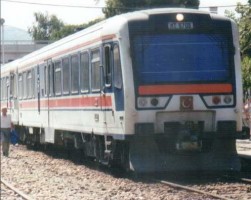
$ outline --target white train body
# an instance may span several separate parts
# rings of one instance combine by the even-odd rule
[[[228,19],[200,11],[183,9],[154,9],[125,14],[108,19],[93,26],[56,42],[13,62],[4,65],[1,70],[2,95],[1,106],[7,106],[20,133],[30,144],[37,143],[69,144],[69,139],[76,148],[83,148],[88,156],[95,156],[99,162],[119,160],[123,164],[128,162],[131,169],[142,171],[175,169],[184,167],[182,161],[172,165],[173,159],[188,160],[181,157],[189,153],[190,161],[195,159],[196,166],[188,165],[188,169],[239,169],[239,164],[236,160],[236,152],[234,142],[235,134],[242,131],[242,91],[238,33],[236,25]],[[207,167],[207,159],[215,156],[215,151],[219,154],[224,152],[222,163],[211,167]],[[160,159],[154,158],[160,155]]]

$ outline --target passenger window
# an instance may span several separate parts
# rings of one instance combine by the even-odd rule
[[[13,77],[13,84],[12,82],[13,88],[13,95],[16,99],[17,97],[17,83],[16,85],[17,81],[17,74],[13,74],[12,79]]]
[[[72,94],[75,94],[79,92],[79,59],[78,55],[73,55],[71,58],[71,90]]]
[[[89,55],[86,51],[85,53],[81,53],[80,58],[80,80],[81,88],[81,92],[88,92],[89,90]]]
[[[62,61],[63,82],[63,94],[69,94],[70,90],[70,75],[69,77],[70,73],[69,58],[64,58]]]
[[[48,79],[47,81],[48,77],[47,79],[48,74],[47,70],[47,66],[45,66],[44,69],[44,96],[47,96],[48,92],[48,84],[47,86],[48,83]]]
[[[6,77],[6,86],[5,95],[5,99],[7,99],[8,101],[9,96],[7,95],[9,95],[8,91],[9,92],[10,83],[9,82],[9,77]]]
[[[104,59],[105,67],[104,65],[105,75],[105,83],[106,87],[110,87],[111,85],[112,80],[111,79],[111,47],[109,46],[105,46],[104,51],[104,55],[105,53],[104,57],[105,61]]]
[[[96,50],[92,52],[91,67],[92,65],[91,70],[91,83],[92,91],[100,91],[100,82],[101,84],[100,75],[101,77],[100,70],[100,51],[98,50]]]
[[[48,68],[49,72],[48,76],[49,78],[49,96],[53,96],[54,94],[54,67],[53,63],[50,63]]]
[[[24,72],[23,75],[23,99],[26,99],[27,97],[27,72]]]
[[[15,95],[15,91],[14,88],[15,90],[15,86],[14,82],[15,78],[13,77],[15,77],[13,73],[10,75],[10,97],[13,97]]]
[[[23,78],[22,74],[19,74],[18,77],[18,93],[19,99],[22,99],[23,95],[23,86],[22,88],[23,84]]]
[[[61,75],[61,62],[59,61],[57,63],[56,61],[54,67],[55,71],[54,73],[55,75],[55,93],[57,96],[61,95],[62,91]]]
[[[121,63],[119,49],[118,45],[115,45],[113,50],[114,64],[114,87],[119,88],[117,89],[121,89],[122,87],[123,82],[122,80],[122,76]]]
[[[30,91],[32,91],[31,87],[32,89],[32,78],[31,71],[28,71],[27,74],[27,97],[30,98],[31,98],[32,92]]]
[[[31,97],[34,98],[35,96],[35,83],[36,85],[35,80],[35,69],[33,68],[31,72],[32,79],[31,82],[32,82],[31,87]]]

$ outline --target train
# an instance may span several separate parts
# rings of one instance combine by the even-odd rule
[[[178,8],[157,8],[130,12],[112,17],[46,46],[12,62],[6,64],[1,67],[1,107],[7,107],[17,130],[20,135],[20,140],[30,146],[37,145],[56,145],[78,149],[82,152],[81,156],[93,158],[99,163],[106,165],[120,166],[125,169],[140,172],[212,170],[212,171],[225,170],[236,171],[240,170],[240,162],[237,154],[235,142],[238,134],[242,131],[242,104],[243,98],[238,28],[234,21],[226,17],[194,9]]]

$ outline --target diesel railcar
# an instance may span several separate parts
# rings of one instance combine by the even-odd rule
[[[42,144],[51,144],[69,146],[83,150],[83,156],[94,157],[97,162],[108,164],[118,164],[127,169],[143,172],[152,171],[183,170],[240,170],[240,164],[236,151],[235,140],[237,135],[242,129],[242,88],[238,32],[236,24],[231,20],[225,17],[196,10],[188,9],[165,8],[138,11],[116,16],[62,39],[2,67],[1,72],[1,106],[8,107],[21,139],[29,145]]]

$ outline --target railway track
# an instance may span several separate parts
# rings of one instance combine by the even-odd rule
[[[16,194],[17,194],[19,199],[22,200],[20,199],[25,200],[32,200],[34,199],[30,197],[26,194],[15,187],[2,178],[1,179],[1,186],[3,183],[3,185],[7,187],[8,190],[10,190]],[[14,199],[16,196],[17,195],[13,195],[9,194],[12,192],[8,192],[8,194],[4,194],[6,193],[2,191],[3,188],[1,187],[1,200],[2,198],[5,199],[11,198],[12,195]],[[5,191],[7,191],[6,189]]]
[[[37,151],[31,151],[20,145],[18,148],[12,147],[11,157],[7,159],[6,158],[1,161],[3,174],[2,178],[6,180],[13,180],[15,186],[19,185],[21,190],[25,193],[42,200],[53,198],[65,200],[74,199],[113,199],[130,199],[129,196],[138,199],[148,199],[151,194],[156,200],[172,198],[183,199],[195,199],[197,200],[208,199],[212,200],[217,199],[227,199],[231,200],[235,199],[242,200],[251,199],[250,172],[238,174],[228,174],[224,178],[222,174],[214,175],[206,174],[197,172],[193,174],[189,173],[181,174],[182,173],[172,174],[153,174],[150,176],[136,175],[119,171],[115,173],[108,168],[98,167],[93,163],[87,166],[75,161],[67,159],[67,155],[63,152],[54,149],[45,153]],[[4,192],[9,198],[0,197],[4,200],[33,199],[27,195],[22,196],[22,191],[18,198],[12,198],[12,195],[4,188]],[[237,190],[238,194],[232,192]],[[20,175],[20,170],[23,172]]]
[[[161,175],[143,176],[142,178],[149,181],[156,183],[160,183],[176,189],[184,190],[186,191],[203,195],[203,198],[208,199],[232,200],[237,199],[246,199],[246,197],[237,197],[239,196],[232,191],[231,192],[231,188],[236,188],[232,190],[239,190],[241,196],[243,196],[241,192],[246,191],[248,192],[251,188],[251,183],[250,174],[249,172],[246,176],[242,173],[233,175],[211,174],[202,174],[198,173],[198,174],[187,175],[171,174]],[[238,188],[243,188],[243,191],[242,191]],[[226,188],[229,188],[226,192]]]
[[[204,190],[201,190],[191,187],[176,183],[168,181],[155,179],[150,179],[153,181],[158,183],[162,183],[163,184],[177,189],[181,189],[191,192],[193,192],[204,195],[208,197],[212,197],[216,199],[225,200],[231,200],[231,199],[218,195],[203,191]]]

